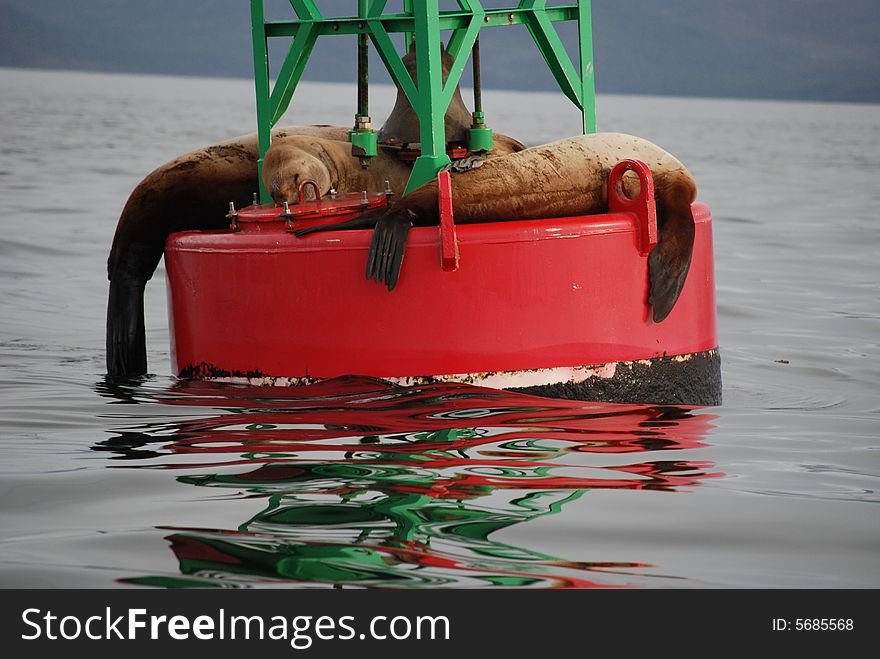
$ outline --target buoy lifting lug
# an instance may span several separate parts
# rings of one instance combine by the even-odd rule
[[[298,194],[299,203],[305,203],[305,191],[306,187],[311,187],[313,191],[316,201],[321,201],[321,194],[317,182],[311,179],[307,179],[302,182],[299,187]]]
[[[638,230],[638,251],[641,256],[648,256],[658,242],[657,222],[653,180],[652,174],[647,164],[639,160],[627,159],[620,162],[613,168],[609,178],[608,189],[608,205],[610,213],[630,213],[636,218]],[[627,171],[632,171],[639,177],[640,189],[638,195],[632,199],[627,197],[623,189],[623,178]]]

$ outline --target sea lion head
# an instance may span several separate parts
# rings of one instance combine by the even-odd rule
[[[418,116],[413,109],[406,95],[398,83],[396,101],[391,113],[379,131],[379,141],[385,143],[417,143],[421,141]],[[463,102],[459,88],[457,85],[445,117],[446,142],[467,142],[472,121],[472,115]],[[417,84],[417,72],[415,46],[413,41],[407,54],[402,61],[413,80]],[[441,42],[441,53],[443,80],[445,84],[454,61]]]
[[[324,195],[337,185],[337,171],[332,159],[315,140],[311,140],[307,137],[289,136],[276,148],[271,149],[267,152],[264,162],[264,184],[275,202],[280,204],[285,201],[298,204],[301,187],[305,181],[314,181],[320,194]],[[304,190],[306,200],[314,198],[313,190],[308,186]]]

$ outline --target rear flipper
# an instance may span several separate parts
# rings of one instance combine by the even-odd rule
[[[650,290],[648,301],[653,306],[653,320],[657,323],[662,322],[671,312],[679,297],[689,269],[691,258],[691,253],[683,254],[680,247],[667,244],[659,244],[652,252],[649,257],[649,268]]]
[[[315,226],[294,231],[294,235],[301,237],[309,234],[326,231],[374,228],[366,268],[366,277],[385,284],[390,292],[394,289],[399,279],[409,231],[413,224],[414,214],[408,210],[399,211],[392,209],[384,208],[368,211],[351,220],[341,223]]]
[[[379,283],[385,283],[389,291],[394,289],[399,279],[406,247],[409,232],[412,227],[415,216],[410,210],[406,209],[402,211],[391,211],[380,218],[375,227],[371,242],[366,270],[366,279],[374,279]]]
[[[111,279],[107,315],[106,354],[107,374],[111,377],[127,377],[145,374],[147,369],[144,317],[144,293],[146,280],[125,272],[116,272]]]
[[[685,173],[676,173],[664,180],[655,182],[655,192],[658,210],[658,243],[648,257],[650,289],[648,302],[653,306],[653,322],[661,322],[669,315],[681,294],[689,269],[692,257],[695,232],[694,220],[691,207],[696,195],[696,188],[690,175]]]

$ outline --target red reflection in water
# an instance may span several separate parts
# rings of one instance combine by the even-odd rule
[[[563,505],[592,489],[676,491],[697,486],[705,479],[719,476],[708,461],[655,459],[633,463],[636,454],[701,448],[715,416],[684,407],[604,404],[546,399],[466,385],[438,384],[403,389],[367,378],[344,378],[312,386],[288,389],[232,386],[199,382],[184,383],[157,398],[161,404],[215,407],[209,417],[147,424],[93,447],[129,460],[123,466],[193,471],[240,465],[248,469],[182,475],[177,480],[199,486],[229,488],[250,497],[267,497],[268,508],[235,530],[176,529],[169,538],[184,575],[204,586],[221,577],[232,581],[396,587],[471,585],[518,587],[589,587],[609,584],[586,578],[584,573],[626,572],[646,566],[636,563],[569,561],[492,540],[494,531],[560,511]],[[584,465],[588,454],[632,456],[625,464]],[[146,577],[127,581],[157,585],[194,585]]]

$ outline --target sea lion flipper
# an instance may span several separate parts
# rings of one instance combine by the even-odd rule
[[[690,181],[676,190],[668,189],[658,196],[658,212],[658,226],[659,242],[648,257],[650,289],[648,301],[653,306],[653,321],[659,323],[669,315],[677,301],[683,288],[689,269],[692,257],[695,232],[694,220],[690,204],[695,196],[695,188]]]
[[[379,273],[383,271],[382,265],[384,262],[383,256],[388,237],[388,232],[380,226],[382,226],[380,221],[375,225],[371,240],[365,274],[367,279],[374,279],[378,282],[380,279]]]
[[[377,263],[374,274],[375,281],[378,283],[387,283],[387,270],[390,259],[389,253],[393,246],[392,243],[393,234],[392,225],[387,222],[377,224],[374,235],[378,234],[377,237],[378,242],[377,247],[378,252]]]
[[[106,362],[108,377],[130,377],[147,373],[147,365],[144,318],[144,292],[147,281],[124,272],[119,272],[114,275],[110,282],[110,289],[108,301],[106,342]]]
[[[379,239],[377,233],[374,228],[371,240],[365,272],[366,279],[372,279],[375,269],[376,259],[378,251],[377,247],[377,243]]]
[[[377,215],[372,213],[366,213],[355,218],[339,223],[314,226],[297,230],[293,232],[295,236],[300,237],[314,233],[327,231],[340,230],[362,229],[371,228],[376,225]]]
[[[386,275],[386,280],[389,291],[393,290],[397,284],[402,268],[402,264],[405,252],[409,231],[412,226],[412,222],[407,221],[396,224],[393,230],[393,250]]]
[[[650,288],[649,301],[653,309],[653,319],[655,323],[662,322],[669,314],[677,301],[683,287],[690,264],[690,254],[687,254],[686,260],[682,261],[680,257],[664,254],[659,245],[652,252],[649,258],[649,270]]]
[[[413,224],[411,214],[408,210],[404,213],[392,212],[381,217],[376,224],[371,242],[366,269],[366,279],[375,279],[378,283],[385,283],[389,291],[393,290],[399,279],[406,247],[409,231]]]

